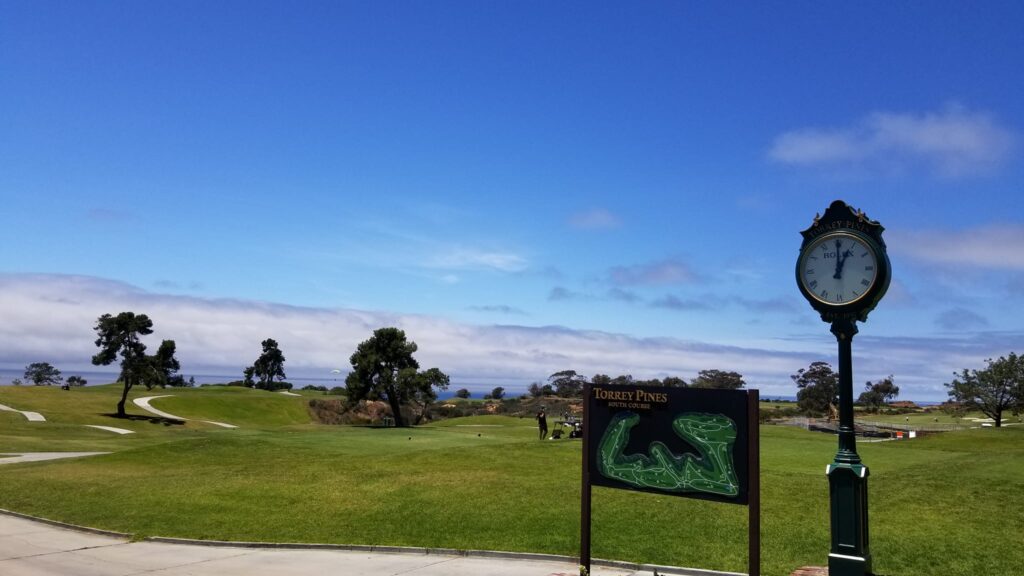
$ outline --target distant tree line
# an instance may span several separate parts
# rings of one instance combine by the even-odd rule
[[[491,393],[483,395],[483,400],[501,400],[505,398],[505,386],[497,386],[493,389],[489,391]],[[467,388],[460,388],[455,391],[454,397],[462,400],[466,400],[473,396]]]
[[[413,406],[412,423],[419,423],[437,397],[435,390],[446,390],[450,378],[436,367],[421,371],[413,354],[419,349],[399,328],[389,327],[375,330],[371,338],[359,344],[350,358],[352,369],[345,381],[346,402],[384,400],[390,407],[397,426],[405,426],[408,420],[402,413],[403,406]],[[124,385],[116,415],[124,418],[127,395],[133,386],[140,383],[150,389],[156,386],[194,386],[194,377],[187,381],[180,375],[175,340],[163,340],[154,355],[146,354],[147,348],[140,338],[153,332],[153,322],[144,314],[122,312],[116,315],[104,314],[97,319],[95,345],[101,350],[91,358],[94,365],[108,365],[119,359],[121,371],[117,380]],[[952,406],[959,410],[977,410],[992,418],[998,428],[1005,412],[1021,413],[1024,409],[1024,358],[1011,351],[1007,356],[987,360],[985,369],[963,369],[945,386]],[[528,389],[528,397],[556,396],[569,399],[581,397],[584,384],[619,385],[626,384],[667,387],[737,390],[747,385],[739,372],[714,369],[702,370],[689,382],[676,376],[643,380],[626,374],[613,377],[598,373],[589,378],[571,369],[554,372],[543,382],[533,382]],[[800,411],[809,415],[834,414],[838,405],[839,377],[827,362],[818,361],[790,376],[797,387],[797,403]],[[262,352],[252,365],[244,369],[242,385],[269,390],[291,389],[284,370],[285,358],[276,340],[268,338],[261,342]],[[900,394],[893,375],[874,382],[868,381],[857,401],[866,411],[876,412]],[[63,384],[65,388],[85,385],[87,380],[75,374],[64,380],[60,371],[48,362],[34,362],[25,367],[24,380],[38,386]],[[505,397],[505,388],[498,386],[483,398],[499,401]],[[470,398],[469,389],[462,388],[455,392],[455,398]],[[11,384],[20,385],[21,379],[14,379]],[[335,393],[342,389],[335,387],[329,391]]]
[[[23,376],[25,381],[31,383],[36,386],[41,386],[62,385],[63,390],[72,387],[84,386],[88,382],[83,378],[76,375],[69,376],[66,380],[62,377],[60,370],[56,368],[48,362],[37,362],[26,365]],[[16,378],[12,380],[12,385],[19,386],[23,384],[22,379]]]
[[[563,370],[549,376],[546,383],[534,382],[528,388],[528,395],[533,397],[554,396],[572,398],[581,396],[584,384],[603,385],[637,385],[686,388],[687,387],[735,390],[746,386],[742,375],[736,372],[713,369],[700,371],[695,379],[688,383],[682,377],[670,376],[660,379],[637,379],[628,374],[612,377],[606,374],[596,374],[589,379],[573,370]]]
[[[1019,414],[1024,410],[1024,358],[1012,352],[1004,357],[986,360],[986,369],[964,369],[957,373],[952,381],[944,384],[953,412],[979,411],[992,419],[996,427],[1002,426],[1004,412]],[[839,377],[828,363],[818,361],[790,376],[798,387],[798,407],[804,414],[817,415],[834,413],[838,405],[839,387]],[[876,412],[898,396],[900,389],[894,382],[894,376],[890,375],[875,382],[868,381],[856,402],[868,412]]]
[[[1011,351],[1007,356],[986,360],[987,367],[981,370],[966,369],[954,374],[955,378],[950,382],[945,384],[950,401],[960,410],[978,410],[993,420],[996,427],[1002,427],[1003,412],[1011,411],[1015,414],[1020,414],[1024,409],[1024,358]]]
[[[838,409],[839,399],[839,376],[827,362],[817,361],[810,364],[807,368],[799,370],[790,377],[798,387],[797,400],[799,411],[810,416],[834,415]],[[877,412],[890,401],[898,396],[899,388],[894,383],[894,377],[891,375],[876,382],[867,381],[864,390],[855,402],[860,405],[868,412]]]

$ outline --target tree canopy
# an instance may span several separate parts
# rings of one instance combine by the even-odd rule
[[[66,380],[66,384],[71,387],[78,387],[87,385],[87,380],[77,375],[71,375]]]
[[[275,383],[283,381],[286,377],[284,369],[285,358],[277,342],[273,339],[268,338],[261,342],[262,352],[253,365],[244,370],[245,381],[247,386],[270,390],[281,388]],[[253,381],[253,375],[257,380]]]
[[[496,400],[500,400],[504,397],[505,393],[504,387],[499,386],[494,388],[490,394],[491,398]]]
[[[117,417],[126,417],[124,408],[128,393],[137,380],[147,361],[145,354],[146,346],[139,340],[140,336],[152,334],[152,321],[144,314],[136,314],[132,312],[123,312],[115,316],[105,314],[99,317],[94,328],[98,336],[94,344],[101,350],[91,358],[94,365],[109,365],[121,356],[123,392],[117,407]]]
[[[979,410],[994,420],[996,428],[1001,426],[1003,412],[1011,409],[1019,413],[1024,407],[1024,358],[1012,352],[1007,356],[996,360],[986,359],[987,367],[981,371],[963,369],[952,382],[945,384],[949,398],[961,404],[968,409]]]
[[[808,368],[799,370],[791,377],[798,386],[797,396],[799,410],[809,414],[829,414],[832,408],[838,405],[838,376],[827,362],[816,361],[810,364]]]
[[[532,383],[528,388],[528,394],[533,397],[539,397],[549,395],[556,395],[569,398],[581,396],[583,387],[587,382],[586,377],[573,370],[564,370],[555,373],[548,377],[548,384]],[[589,383],[596,386],[609,385],[632,385],[686,388],[688,383],[683,379],[673,376],[668,376],[663,379],[653,378],[648,380],[638,379],[629,374],[621,374],[614,377],[603,373],[599,373],[590,378]],[[739,377],[737,373],[727,373],[734,374]]]
[[[346,389],[349,402],[357,402],[361,400],[384,400],[390,405],[396,426],[407,426],[406,421],[402,413],[402,405],[409,403],[417,404],[422,408],[417,417],[417,421],[422,417],[427,405],[437,399],[433,388],[445,390],[450,378],[435,367],[419,373],[419,365],[413,356],[418,348],[415,342],[408,341],[403,330],[392,327],[376,329],[371,338],[359,344],[350,358],[352,369],[346,379]]]
[[[673,376],[669,376],[664,378],[661,382],[663,386],[668,387],[675,387],[684,388],[688,386],[685,380],[681,378]]]
[[[573,397],[577,397],[581,395],[583,386],[586,381],[585,377],[572,370],[565,370],[554,373],[548,377],[549,382],[558,396],[569,398]]]
[[[867,382],[865,386],[865,391],[861,393],[858,398],[857,403],[864,405],[867,410],[876,412],[885,404],[889,401],[897,397],[899,393],[899,387],[894,385],[894,377],[891,375],[877,382]]]
[[[60,371],[50,364],[46,362],[36,362],[26,366],[24,373],[25,380],[31,382],[37,386],[60,384],[63,380]]]
[[[554,395],[554,389],[548,384],[542,384],[538,382],[532,382],[528,388],[529,395],[535,398]]]
[[[461,388],[455,392],[454,397],[462,399],[466,399],[470,398],[471,394],[467,388]]]
[[[406,400],[415,407],[414,418],[414,424],[419,424],[425,415],[429,405],[437,400],[437,395],[434,389],[445,390],[449,384],[449,377],[437,368],[431,368],[423,371],[417,371],[413,369],[407,369],[400,376],[401,385],[408,393]]]
[[[690,386],[697,388],[708,388],[715,389],[736,390],[745,386],[745,382],[741,374],[733,371],[725,371],[714,369],[709,370],[701,370],[698,374],[697,378],[691,381]]]
[[[163,340],[156,353],[151,356],[146,356],[145,369],[140,376],[140,380],[149,390],[156,386],[165,387],[169,385],[174,385],[182,378],[176,374],[180,368],[180,362],[175,358],[176,346],[175,340]]]

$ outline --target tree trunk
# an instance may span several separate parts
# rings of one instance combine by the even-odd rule
[[[130,380],[127,376],[124,382],[124,387],[123,391],[122,396],[117,406],[117,417],[122,418],[126,418],[125,405],[128,393],[131,387]]]
[[[1001,428],[1001,412],[997,412],[995,418],[994,417],[995,423],[995,427],[999,428],[1000,426]]]
[[[393,387],[389,387],[387,390],[387,398],[392,411],[396,427],[405,427],[406,425],[401,412],[401,405],[397,394]]]

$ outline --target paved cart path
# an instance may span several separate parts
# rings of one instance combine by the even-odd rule
[[[42,422],[46,421],[44,416],[37,412],[27,411],[23,411],[15,409],[6,405],[0,404],[0,410],[20,413],[28,419],[28,421],[38,422]]]
[[[165,576],[305,576],[314,574],[328,576],[578,576],[578,568],[575,562],[564,559],[524,559],[507,557],[463,556],[439,553],[406,553],[317,549],[279,549],[221,545],[205,545],[139,541],[132,542],[127,537],[84,532],[0,512],[0,573],[23,576],[49,576],[57,574],[100,576],[136,576],[157,574]],[[594,565],[591,572],[592,576],[651,576],[654,570],[637,570]],[[698,570],[658,568],[659,573],[699,576],[712,576],[725,574]]]
[[[150,401],[161,398],[170,397],[174,395],[160,395],[147,397],[137,398],[133,400],[134,404],[142,409],[159,416],[174,420],[186,421],[188,419],[159,410],[149,405]],[[237,428],[237,426],[230,424],[212,421],[201,421],[226,428]]]
[[[133,434],[134,431],[126,429],[108,426],[98,425],[84,425],[84,426],[107,431],[122,435],[129,434]]]
[[[0,454],[0,465],[5,464],[13,464],[20,463],[82,457],[107,454],[111,452],[25,452],[23,453],[10,453]]]

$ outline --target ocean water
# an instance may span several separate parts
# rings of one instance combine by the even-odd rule
[[[120,371],[85,371],[61,370],[61,375],[65,380],[68,376],[77,375],[87,379],[87,386],[108,384],[116,381]],[[289,377],[285,380],[292,383],[295,390],[308,385],[319,386],[324,386],[329,389],[336,386],[345,387],[344,377],[340,374],[339,377]],[[221,384],[242,379],[241,373],[236,375],[212,374],[192,374],[183,371],[182,374],[187,382],[190,376],[195,378],[196,386],[217,384]],[[33,385],[26,382],[24,376],[24,369],[6,369],[0,368],[0,386],[9,386],[15,378],[21,379],[26,386]],[[472,385],[449,385],[448,390],[438,392],[438,400],[444,400],[454,397],[455,391],[464,387],[475,390]],[[472,398],[482,398],[485,392],[473,391]],[[525,388],[520,392],[506,392],[509,398],[525,392]]]
[[[120,370],[99,370],[85,371],[65,370],[61,369],[61,376],[65,379],[70,376],[77,375],[87,380],[87,386],[108,384],[116,381]],[[190,377],[194,378],[197,386],[205,384],[221,384],[244,378],[240,372],[235,375],[190,373],[182,370],[181,374],[187,382]],[[292,383],[296,389],[307,385],[324,386],[328,388],[336,386],[344,386],[344,378],[300,377],[290,377],[286,380]],[[32,385],[24,379],[24,369],[6,369],[0,368],[0,385],[10,385],[14,379],[21,379],[24,385]]]
[[[119,370],[98,370],[78,371],[61,369],[61,374],[65,379],[73,374],[86,378],[88,385],[100,385],[115,382],[119,374]],[[344,387],[344,374],[337,377],[288,376],[287,380],[297,389],[307,385],[324,386],[329,389],[336,386]],[[438,396],[439,400],[451,399],[458,388],[468,388],[472,393],[471,398],[478,399],[489,393],[493,385],[453,382],[446,391],[439,391]],[[242,374],[209,374],[181,372],[186,381],[193,376],[197,386],[205,384],[221,384],[242,379]],[[0,386],[10,385],[15,378],[23,380],[23,385],[31,385],[24,382],[24,369],[0,368]],[[761,395],[761,401],[775,400],[796,402],[796,395]],[[521,387],[506,385],[506,397],[511,398],[516,397],[526,392],[526,384]],[[941,404],[937,401],[914,401],[918,406],[929,406]]]

